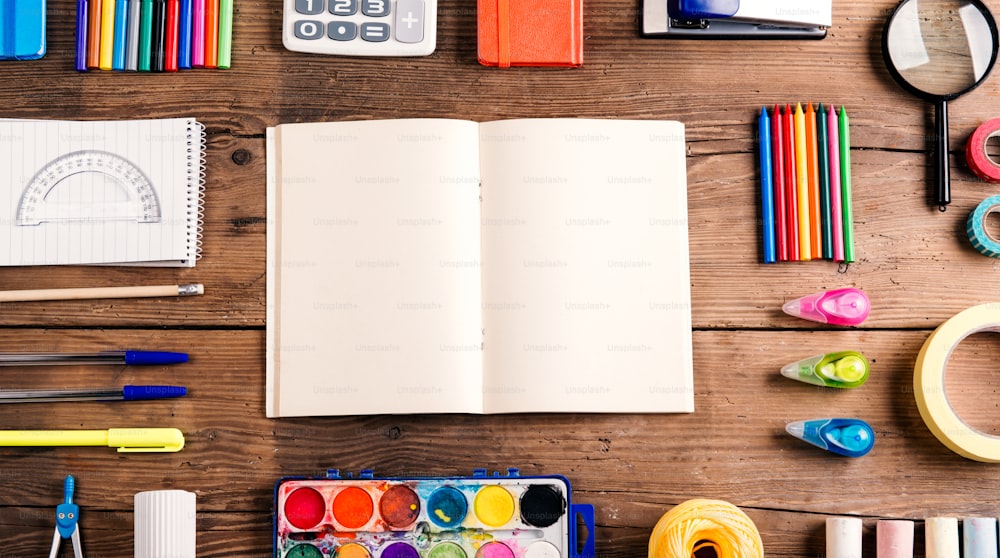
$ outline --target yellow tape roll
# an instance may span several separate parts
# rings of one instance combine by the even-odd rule
[[[713,548],[717,558],[760,558],[764,557],[763,546],[758,530],[750,518],[736,506],[724,501],[705,499],[692,499],[677,505],[662,516],[654,528],[650,538],[648,558],[693,558],[696,551],[705,548]]]
[[[972,307],[957,314],[940,325],[926,340],[917,357],[914,372],[914,393],[921,416],[933,434],[949,449],[969,459],[985,462],[1000,462],[1000,437],[988,435],[974,430],[961,419],[947,401],[944,380],[947,363],[955,347],[968,336],[982,331],[1000,331],[1000,303],[990,303]]]

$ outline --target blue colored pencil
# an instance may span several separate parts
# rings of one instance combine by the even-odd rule
[[[130,0],[117,0],[115,7],[113,31],[114,35],[113,42],[112,65],[112,69],[120,71],[125,69],[126,55],[126,48],[128,21],[129,7]]]
[[[758,122],[759,155],[760,163],[763,255],[764,263],[774,263],[776,259],[776,249],[774,215],[773,174],[771,147],[771,123],[766,108],[762,107]]]

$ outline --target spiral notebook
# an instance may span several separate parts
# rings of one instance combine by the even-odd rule
[[[193,118],[108,121],[75,121],[0,119],[0,188],[7,190],[0,197],[0,266],[82,264],[193,267],[200,256],[204,179],[204,127]]]

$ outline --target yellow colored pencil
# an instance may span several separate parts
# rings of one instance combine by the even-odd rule
[[[116,0],[103,0],[101,18],[101,33],[100,44],[99,67],[102,70],[111,70],[113,63],[113,48],[115,35],[114,31],[114,27],[116,8]]]
[[[823,238],[821,230],[820,195],[820,187],[816,115],[812,103],[807,103],[805,114],[806,147],[808,158],[807,165],[809,185],[810,229],[811,255],[812,259],[821,259]]]
[[[796,107],[794,115],[794,124],[797,200],[798,204],[799,246],[800,260],[805,261],[811,260],[812,256],[810,227],[810,191],[809,187],[807,145],[805,123],[805,116],[800,103]]]

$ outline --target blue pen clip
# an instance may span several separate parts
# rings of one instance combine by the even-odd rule
[[[849,457],[860,457],[866,455],[873,447],[875,440],[875,434],[871,427],[863,420],[851,418],[827,418],[793,422],[786,425],[786,430],[790,435],[833,453]]]

